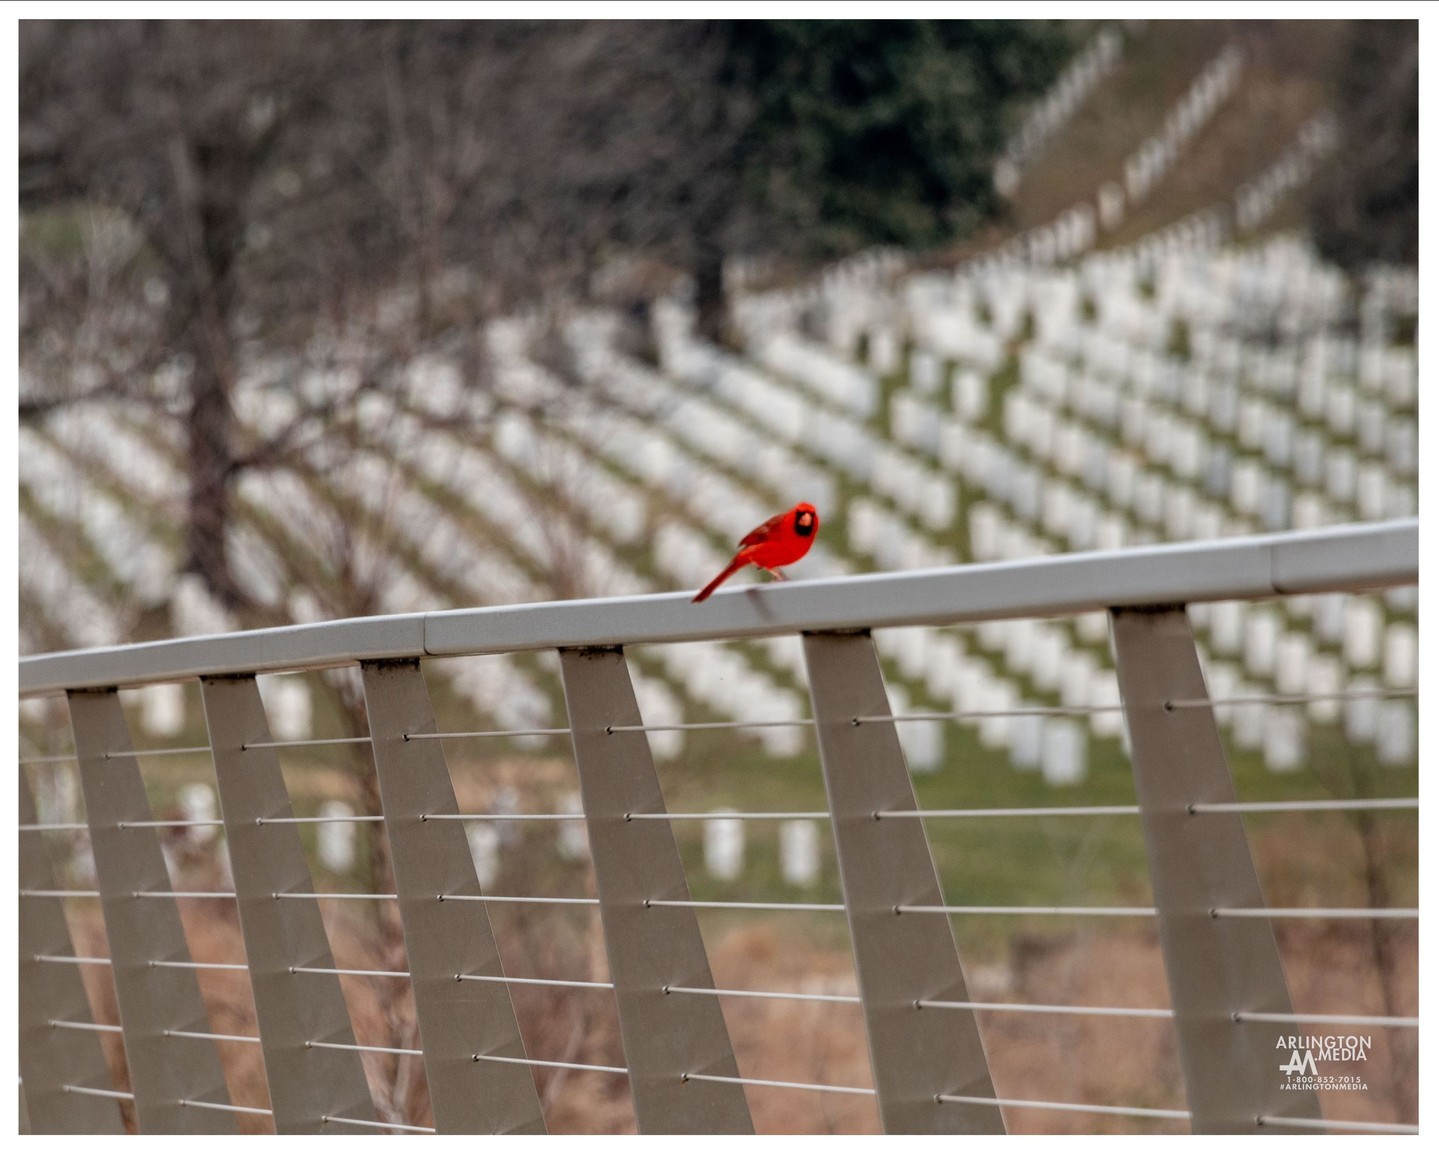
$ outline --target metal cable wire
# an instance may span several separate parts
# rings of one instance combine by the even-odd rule
[[[208,744],[200,746],[156,749],[139,749],[124,751],[106,752],[100,757],[104,760],[155,757],[160,756],[196,754],[209,754],[212,750]]]
[[[1388,689],[1384,690],[1367,690],[1327,693],[1280,694],[1274,693],[1212,699],[1166,700],[1163,706],[1165,711],[1265,704],[1287,705],[1292,704],[1304,704],[1312,701],[1331,700],[1399,698],[1417,696],[1417,689]]]
[[[425,1053],[421,1049],[403,1048],[357,1044],[348,1044],[323,1041],[306,1041],[304,1045],[306,1048],[339,1050],[387,1054],[421,1056]]]
[[[403,733],[402,739],[406,741],[472,738],[491,738],[533,736],[554,736],[571,734],[571,728],[515,729],[457,732],[415,733]]]
[[[935,1097],[938,1102],[991,1106],[1066,1111],[1070,1112],[1117,1115],[1146,1118],[1188,1120],[1192,1115],[1191,1111],[1151,1108],[1071,1103],[1051,1101],[1007,1099],[941,1094]]]
[[[164,1037],[189,1038],[195,1039],[258,1044],[262,1040],[257,1036],[250,1036],[219,1033],[197,1032],[165,1029],[161,1033]]]
[[[78,1085],[65,1084],[61,1086],[61,1092],[94,1096],[121,1100],[134,1100],[134,1092],[126,1092],[104,1089],[86,1087]]]
[[[124,1032],[121,1026],[79,1021],[56,1020],[52,1019],[46,1021],[50,1028],[83,1031],[120,1034]]]
[[[324,967],[292,966],[287,969],[291,974],[304,973],[339,975],[410,978],[412,974],[408,971],[401,971],[370,969],[329,968]]]
[[[1368,1121],[1352,1121],[1332,1119],[1312,1119],[1265,1116],[1260,1116],[1255,1119],[1256,1126],[1262,1126],[1315,1130],[1332,1129],[1379,1133],[1408,1134],[1420,1134],[1420,1127],[1414,1125]]]
[[[682,1073],[681,1082],[699,1081],[761,1086],[822,1092],[872,1096],[876,1095],[875,1089],[835,1085],[771,1080],[737,1076],[720,1076],[697,1073]]]
[[[1329,1014],[1252,1012],[1234,1012],[1231,1018],[1237,1022],[1255,1022],[1306,1023],[1322,1025],[1339,1025],[1417,1028],[1420,1022],[1418,1017]]]
[[[322,1115],[321,1122],[327,1124],[331,1123],[370,1128],[432,1134],[436,1133],[436,1129],[432,1127],[402,1124],[398,1123],[356,1119],[338,1116]]]
[[[787,720],[742,720],[663,724],[609,725],[604,730],[607,735],[634,732],[658,732],[704,730],[727,730],[781,727],[806,727],[813,726],[815,722],[813,718],[798,718]]]
[[[611,1066],[586,1064],[492,1055],[473,1054],[471,1058],[473,1062],[494,1062],[518,1065],[601,1072],[616,1074],[628,1074],[628,1068]]]
[[[327,746],[353,744],[369,744],[373,741],[368,735],[357,737],[338,737],[317,739],[264,741],[241,743],[240,748],[241,752],[255,749]]]
[[[268,1116],[273,1116],[273,1111],[265,1108],[182,1099],[178,1101],[180,1107],[192,1107],[227,1112]]]

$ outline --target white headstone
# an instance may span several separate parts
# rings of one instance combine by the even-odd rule
[[[738,878],[743,869],[745,841],[744,821],[736,818],[711,818],[704,821],[704,860],[707,873],[716,879],[730,880]]]
[[[1413,625],[1406,623],[1395,623],[1386,629],[1384,642],[1383,673],[1385,685],[1396,688],[1411,688],[1416,686],[1418,666],[1418,632]]]
[[[786,882],[795,886],[810,887],[818,880],[820,868],[820,836],[816,823],[811,820],[788,820],[781,823],[779,840],[780,850],[781,876]]]
[[[1312,644],[1308,636],[1300,633],[1285,632],[1279,637],[1276,647],[1275,672],[1275,689],[1282,694],[1302,694],[1305,689],[1308,662],[1312,656]]]
[[[474,822],[466,824],[466,834],[479,885],[483,888],[492,888],[499,876],[501,839],[495,824],[488,822]]]
[[[1042,774],[1046,782],[1052,785],[1068,785],[1080,783],[1087,773],[1087,734],[1083,725],[1072,719],[1051,718],[1046,721],[1044,728],[1042,759]]]
[[[1340,700],[1336,698],[1322,698],[1337,696],[1341,690],[1342,678],[1340,662],[1331,655],[1316,654],[1311,657],[1306,666],[1305,693],[1313,697],[1307,706],[1308,715],[1314,721],[1320,723],[1336,723],[1340,716]]]
[[[1297,770],[1302,766],[1305,747],[1305,728],[1302,712],[1290,707],[1277,707],[1271,712],[1264,734],[1263,754],[1266,767],[1273,773],[1286,773]]]
[[[210,785],[200,782],[183,785],[177,798],[185,821],[212,821],[218,817],[215,793]],[[211,823],[187,828],[187,834],[193,842],[201,844],[210,842],[218,833],[218,828]]]
[[[317,855],[321,865],[330,871],[339,874],[347,873],[355,864],[356,823],[349,821],[354,812],[350,805],[338,800],[328,800],[318,806],[317,813],[318,818],[336,821],[317,823],[316,828]]]
[[[1415,734],[1415,716],[1412,706],[1404,700],[1386,700],[1380,702],[1377,709],[1375,740],[1375,751],[1378,762],[1385,766],[1404,766],[1413,761],[1416,753]]]
[[[185,722],[185,694],[182,684],[158,684],[141,689],[142,711],[142,722],[147,732],[159,736],[175,736],[183,730]]]
[[[1244,663],[1246,670],[1255,675],[1268,676],[1274,672],[1276,647],[1282,623],[1280,616],[1272,608],[1258,608],[1250,611],[1245,629],[1244,642]]]
[[[1043,749],[1044,717],[1040,715],[1017,715],[1012,718],[1009,733],[1009,754],[1011,766],[1020,770],[1031,770],[1040,767]]]
[[[1352,694],[1344,702],[1344,730],[1347,737],[1354,742],[1370,743],[1376,739],[1379,716],[1378,698],[1363,693],[1376,691],[1377,684],[1367,678],[1358,678],[1350,681],[1348,687]]]
[[[587,858],[589,854],[589,847],[585,821],[578,819],[560,821],[557,839],[557,850],[561,858],[572,861]],[[584,812],[581,798],[578,792],[571,792],[562,798],[556,812],[563,814],[578,814]]]
[[[311,699],[308,685],[301,679],[289,676],[260,676],[257,680],[273,738],[277,740],[298,740],[311,738]]]
[[[1349,598],[1344,607],[1343,653],[1345,660],[1350,666],[1366,668],[1375,666],[1379,660],[1380,637],[1382,625],[1382,614],[1377,602],[1364,598]]]

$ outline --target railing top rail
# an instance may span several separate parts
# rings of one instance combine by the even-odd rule
[[[715,640],[862,628],[957,624],[997,619],[1065,615],[1117,607],[1366,590],[1418,582],[1418,519],[1371,524],[903,572],[871,574],[724,591],[702,606],[691,605],[689,591],[600,600],[576,600],[363,618],[25,657],[18,662],[20,695],[174,681],[198,676],[313,669],[371,660],[483,654],[559,648]]]

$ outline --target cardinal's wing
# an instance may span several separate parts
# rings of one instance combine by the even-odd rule
[[[739,547],[745,547],[761,543],[772,538],[781,527],[788,513],[781,513],[772,517],[763,524],[753,530],[740,541]]]

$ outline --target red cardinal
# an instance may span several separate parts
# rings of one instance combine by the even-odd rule
[[[703,602],[730,576],[745,566],[752,564],[771,573],[778,580],[786,578],[779,569],[800,559],[809,551],[819,529],[819,515],[812,504],[801,502],[791,509],[770,519],[741,539],[737,554],[727,567],[694,597],[693,603]]]

